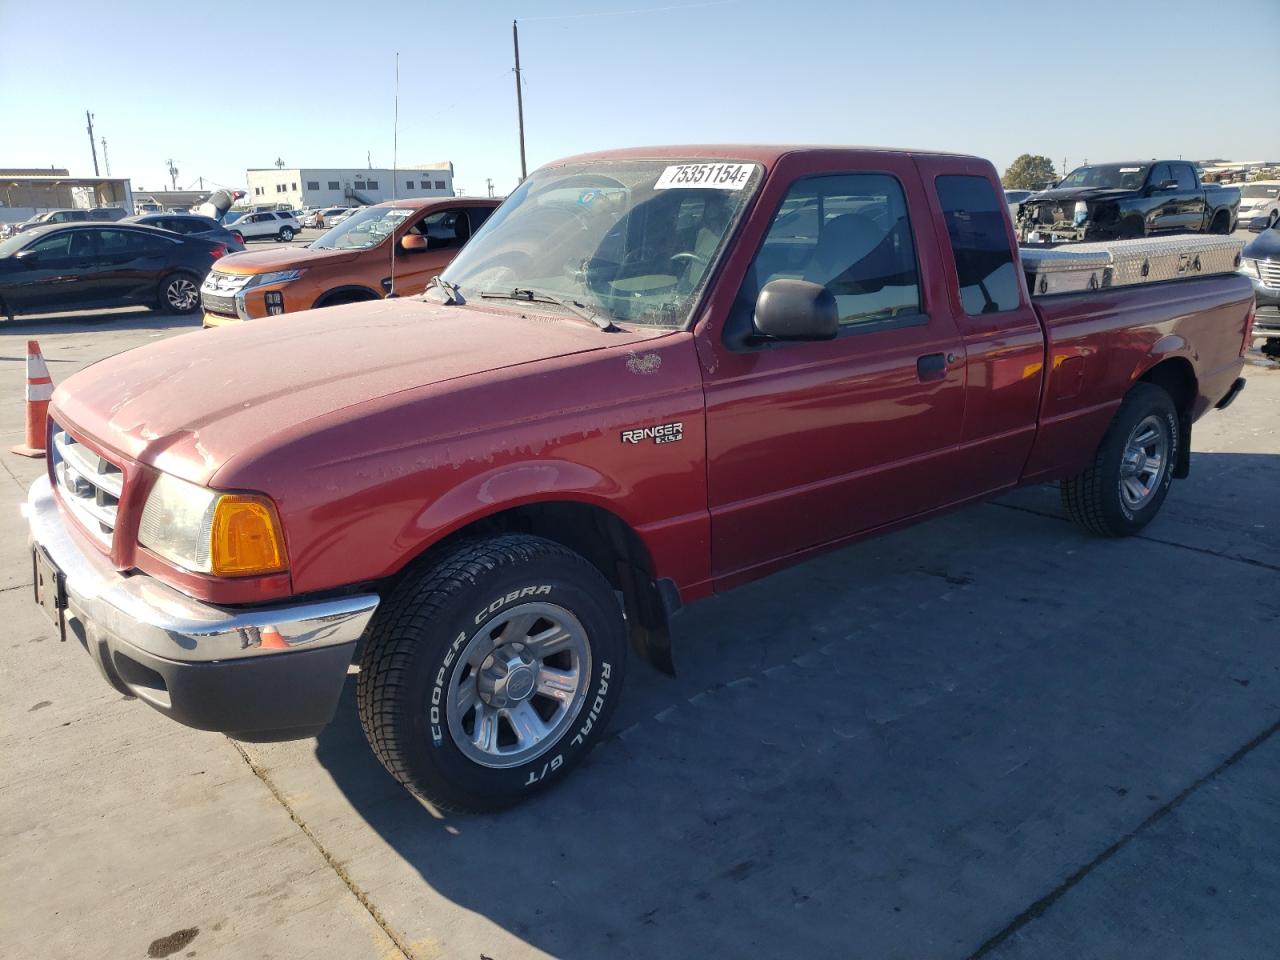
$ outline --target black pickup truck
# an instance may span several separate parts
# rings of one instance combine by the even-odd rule
[[[1235,230],[1241,196],[1238,188],[1200,182],[1193,163],[1182,161],[1139,161],[1090,165],[1075,169],[1055,187],[1033,194],[1020,204],[1017,220],[1020,239],[1025,243],[1123,239],[1173,233],[1206,232],[1225,235]]]

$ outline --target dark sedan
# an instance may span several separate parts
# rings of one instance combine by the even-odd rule
[[[1275,359],[1280,359],[1280,220],[1277,220],[1243,248],[1240,272],[1249,277],[1253,285],[1256,303],[1256,312],[1252,335],[1263,340],[1262,352]]]
[[[228,252],[241,252],[246,249],[243,236],[232,227],[226,227],[209,217],[195,214],[177,213],[154,213],[131,217],[123,222],[146,225],[188,236],[194,236],[227,244]]]
[[[183,236],[148,226],[118,223],[104,224],[86,223],[35,228],[0,242],[0,315],[12,319],[15,314],[43,313],[143,305],[172,313],[189,314],[199,309],[199,287],[215,261],[227,252],[227,244],[192,236]]]

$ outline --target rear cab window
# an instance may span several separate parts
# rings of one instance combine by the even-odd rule
[[[935,178],[935,187],[947,229],[950,250],[957,277],[962,308],[970,317],[1016,310],[1020,305],[1020,287],[1018,269],[1005,224],[1006,206],[985,177],[970,175],[942,175]]]

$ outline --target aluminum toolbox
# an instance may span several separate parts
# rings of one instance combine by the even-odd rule
[[[1181,235],[1162,238],[1145,238],[1073,245],[1072,251],[1089,252],[1103,252],[1109,255],[1111,263],[1105,286],[1124,286],[1158,282],[1188,277],[1232,273],[1239,267],[1244,241],[1228,236],[1206,236]]]
[[[1105,250],[1080,251],[1078,244],[1067,249],[1023,247],[1019,253],[1032,297],[1099,289],[1106,283],[1106,272],[1110,269],[1111,257]]]

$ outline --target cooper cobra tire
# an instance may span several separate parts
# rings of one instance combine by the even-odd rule
[[[1099,446],[1093,463],[1078,475],[1061,483],[1061,496],[1064,507],[1072,520],[1095,534],[1116,537],[1135,534],[1154,518],[1167,495],[1181,448],[1182,439],[1178,414],[1170,395],[1162,387],[1141,381],[1133,386],[1118,409]]]
[[[358,710],[366,737],[384,767],[411,792],[441,808],[458,812],[478,812],[510,806],[563,779],[601,737],[620,694],[627,653],[621,608],[608,582],[590,562],[559,544],[532,535],[508,535],[461,545],[426,568],[407,575],[379,611],[363,655],[358,685]]]

